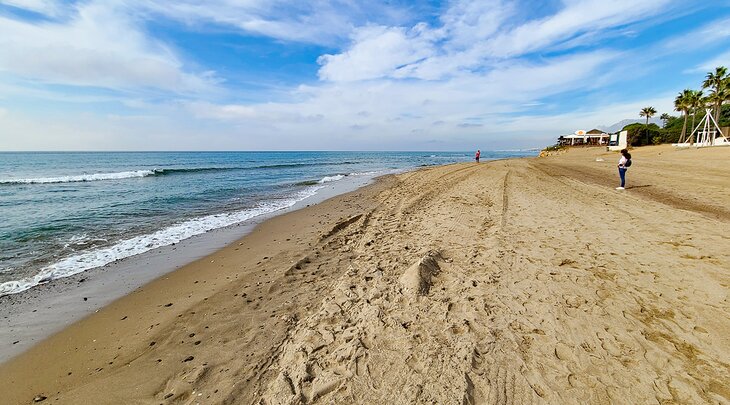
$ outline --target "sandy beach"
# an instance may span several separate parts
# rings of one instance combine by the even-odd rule
[[[106,404],[239,404],[356,403],[523,404],[730,403],[730,273],[730,177],[727,172],[730,148],[675,150],[667,145],[632,150],[634,163],[627,175],[627,190],[617,191],[616,154],[597,148],[572,150],[556,156],[440,166],[387,177],[370,186],[266,221],[241,240],[156,280],[114,302],[0,366],[0,388],[3,403]]]

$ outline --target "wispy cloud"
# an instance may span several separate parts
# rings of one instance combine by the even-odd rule
[[[66,3],[37,0],[11,0],[3,3],[49,17],[31,20],[11,13],[0,14],[0,105],[4,110],[0,133],[44,134],[43,127],[52,127],[70,142],[98,148],[150,148],[163,149],[172,138],[176,148],[263,148],[355,149],[416,148],[422,145],[456,148],[490,139],[507,148],[511,144],[537,146],[559,133],[579,127],[610,123],[635,115],[637,107],[655,103],[657,108],[671,108],[671,94],[664,98],[645,92],[625,92],[622,101],[597,96],[656,71],[657,57],[668,58],[697,44],[719,44],[730,35],[728,17],[694,23],[661,38],[642,39],[643,32],[683,6],[682,2],[665,0],[651,2],[582,0],[567,0],[535,7],[533,2],[453,0],[424,12],[407,1],[291,0],[213,0],[204,4],[196,1],[109,0]],[[300,85],[277,87],[276,94],[252,95],[230,83],[228,67],[191,54],[171,36],[157,36],[159,28],[170,25],[190,36],[224,32],[228,38],[254,41],[263,37],[285,50],[288,44],[327,50],[291,65],[309,63],[310,76],[300,76]],[[16,95],[42,103],[59,103],[66,97],[78,104],[88,103],[91,112],[74,117],[44,116],[44,124],[11,103]],[[702,69],[728,58],[728,48],[701,63]],[[97,103],[117,103],[120,112],[94,112]],[[147,135],[131,138],[120,135],[135,130]],[[26,145],[58,146],[30,139]],[[686,61],[684,69],[693,69],[700,61]]]
[[[323,55],[317,61],[323,66],[319,71],[319,77],[325,80],[336,81],[356,81],[387,77],[403,77],[410,67],[432,56],[435,51],[432,44],[421,35],[426,29],[423,25],[419,25],[409,30],[398,27],[369,26],[358,29],[354,34],[353,39],[354,44],[346,52],[335,55]]]
[[[568,49],[578,47],[612,34],[610,30],[667,10],[668,0],[664,0],[643,4],[627,1],[610,2],[591,0],[568,2],[564,8],[553,15],[511,26],[518,9],[513,3],[485,3],[470,1],[457,1],[449,8],[441,19],[442,25],[434,28],[422,22],[408,29],[400,27],[366,27],[356,30],[352,38],[352,43],[347,50],[339,54],[322,56],[319,61],[322,65],[319,76],[325,80],[342,81],[363,80],[383,77],[437,80],[467,72],[488,70],[498,64],[517,59],[536,50],[544,51],[554,48]]]
[[[649,2],[638,2],[631,0],[619,0],[613,1],[595,0],[569,1],[564,2],[565,7],[553,15],[519,25],[511,29],[501,32],[482,46],[486,54],[498,57],[512,57],[539,50],[544,51],[559,45],[578,36],[604,32],[599,36],[592,36],[596,41],[606,35],[605,31],[621,27],[641,19],[670,11],[668,7],[670,0],[657,0]]]
[[[724,66],[730,68],[730,51],[728,51],[715,56],[714,56],[698,65],[692,69],[688,70],[689,73],[696,72],[706,72],[713,71],[716,67],[720,66]]]
[[[675,36],[663,42],[662,47],[669,50],[676,50],[691,47],[699,47],[718,42],[726,42],[730,35],[730,18],[720,18],[713,21],[706,22],[691,30],[680,35]]]
[[[249,131],[262,130],[269,134],[297,134],[303,147],[345,148],[347,143],[369,148],[385,147],[402,148],[406,145],[419,145],[428,140],[453,140],[453,134],[458,133],[466,140],[483,134],[485,129],[502,131],[502,126],[495,127],[494,123],[503,114],[518,115],[536,111],[533,107],[524,105],[537,99],[566,91],[583,88],[585,82],[616,56],[608,53],[592,53],[560,58],[548,63],[533,63],[525,62],[497,67],[486,74],[463,75],[446,81],[376,80],[333,82],[323,85],[301,87],[290,97],[298,102],[237,105],[195,104],[185,107],[200,119],[223,120],[245,126]],[[521,142],[519,138],[531,133],[527,132],[513,136],[511,142]],[[285,145],[295,145],[290,139]]]
[[[64,14],[64,8],[61,2],[54,0],[2,0],[0,4],[5,4],[14,7],[30,11],[50,17],[57,17]]]
[[[347,0],[324,0],[304,1],[282,0],[248,0],[244,1],[214,0],[204,2],[188,0],[181,0],[173,2],[163,2],[140,0],[135,2],[137,7],[150,12],[193,25],[204,23],[214,23],[251,33],[283,40],[333,45],[347,37],[353,28],[369,22],[397,23],[409,18],[405,8],[393,6],[389,1],[374,0],[369,2],[355,2]]]
[[[18,77],[49,83],[119,89],[150,88],[183,93],[211,91],[218,81],[213,72],[190,72],[186,70],[182,61],[168,46],[148,37],[130,14],[112,3],[88,3],[77,6],[69,20],[55,21],[22,21],[0,15],[0,70]]]

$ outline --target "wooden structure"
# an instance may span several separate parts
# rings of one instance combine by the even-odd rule
[[[706,109],[705,117],[702,120],[692,132],[687,141],[682,143],[673,144],[673,146],[680,147],[696,147],[719,146],[730,146],[730,142],[725,135],[713,117],[711,109]]]

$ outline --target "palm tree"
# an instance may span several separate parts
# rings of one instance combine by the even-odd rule
[[[667,123],[671,117],[668,113],[663,113],[660,117],[660,118],[663,122],[663,127],[666,127]]]
[[[719,115],[721,111],[721,106],[726,100],[730,99],[730,90],[726,88],[721,88],[720,91],[713,89],[711,90],[706,98],[708,105],[712,106],[714,110],[714,116],[716,123],[719,119]]]
[[[728,89],[728,83],[730,79],[727,68],[723,66],[715,67],[715,72],[708,72],[702,86],[704,88],[711,88],[709,96],[710,100],[714,106],[714,116],[716,122],[718,119],[722,103],[730,98],[730,92]]]
[[[700,108],[704,107],[707,103],[706,99],[703,96],[702,90],[690,90],[687,101],[692,112],[692,124],[690,128],[693,131],[695,127],[695,119],[698,112]]]
[[[689,109],[691,108],[689,101],[691,94],[694,91],[690,89],[686,89],[677,95],[674,102],[675,110],[682,112],[684,117],[684,121],[681,135],[679,139],[679,143],[683,143],[685,139],[687,122]]]
[[[707,110],[713,108],[714,102],[710,96],[704,96],[702,91],[695,91],[694,97],[691,101],[692,106],[693,110],[692,129],[693,133],[698,128],[694,126],[695,122],[695,116],[700,115],[700,120],[702,121],[706,118]],[[695,138],[691,135],[687,141],[692,145]]]
[[[649,143],[649,139],[648,122],[651,117],[656,114],[657,110],[650,106],[643,108],[640,112],[640,116],[645,117],[646,117],[646,128],[647,146]]]

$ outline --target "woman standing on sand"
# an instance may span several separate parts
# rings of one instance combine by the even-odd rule
[[[477,150],[476,154],[475,155],[475,159],[477,163],[479,163],[480,155],[480,150]]]
[[[619,187],[615,188],[618,190],[624,190],[625,182],[625,175],[628,167],[631,166],[631,156],[627,149],[620,150],[621,156],[618,163],[618,169],[621,183]]]

